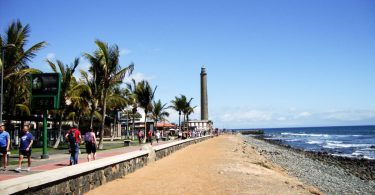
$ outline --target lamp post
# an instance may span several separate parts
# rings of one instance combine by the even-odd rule
[[[4,61],[5,55],[4,57],[5,53],[5,49],[9,48],[13,48],[16,46],[13,44],[7,44],[1,47],[2,53],[2,58],[1,75],[1,96],[0,113],[0,123],[3,123],[3,91],[4,93],[3,89],[4,75],[4,67],[5,63]]]

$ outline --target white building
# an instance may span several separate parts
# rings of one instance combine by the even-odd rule
[[[202,132],[211,133],[213,129],[213,122],[209,120],[190,120],[192,121],[188,121],[189,127],[191,129]],[[185,122],[182,123],[185,124]]]

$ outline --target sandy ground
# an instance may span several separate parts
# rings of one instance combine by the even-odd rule
[[[320,194],[319,190],[301,183],[297,179],[290,176],[281,168],[268,161],[253,148],[247,144],[241,137],[233,135],[223,135],[188,147],[174,153],[139,170],[120,179],[108,183],[87,193],[100,195],[105,194]]]

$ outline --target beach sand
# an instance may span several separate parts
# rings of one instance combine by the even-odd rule
[[[193,145],[189,146],[170,155],[120,179],[108,183],[89,192],[88,194],[96,194],[100,195],[105,194],[320,194],[321,192],[317,189],[302,183],[295,178],[289,175],[280,167],[268,161],[253,148],[244,141],[240,136],[232,135],[224,135]]]

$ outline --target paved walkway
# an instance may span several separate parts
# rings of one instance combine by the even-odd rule
[[[12,165],[8,166],[6,171],[0,171],[0,181],[2,181],[23,176],[28,175],[59,168],[64,167],[69,165],[70,154],[66,153],[64,154],[50,154],[49,159],[32,159],[31,171],[29,172],[23,170],[20,174],[14,170],[19,166],[17,165]],[[117,155],[139,150],[142,148],[142,145],[137,145],[135,146],[131,146],[101,151],[97,151],[96,155],[96,159],[100,159]],[[85,153],[79,155],[78,163],[87,163],[87,154]],[[159,143],[153,142],[153,146],[161,145],[172,142],[174,141],[172,140],[168,141],[159,141]],[[27,168],[27,159],[23,159],[22,168]],[[81,145],[81,151],[85,151],[84,145]]]

